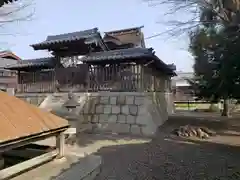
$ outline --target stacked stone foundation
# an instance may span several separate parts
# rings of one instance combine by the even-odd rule
[[[84,96],[85,100],[80,102],[82,108],[76,112],[78,117],[73,124],[77,129],[81,129],[83,127],[87,127],[87,132],[94,133],[105,133],[128,134],[150,136],[155,134],[159,126],[163,124],[168,118],[168,112],[172,112],[169,105],[172,102],[168,102],[168,98],[169,94],[161,92],[156,93],[154,92],[145,93],[135,92],[99,92],[95,93],[74,93],[78,100],[79,99]],[[53,101],[55,101],[63,104],[67,99],[67,93],[58,94],[54,94],[54,96],[59,99]],[[36,98],[33,101],[33,95],[30,99],[30,97],[24,98],[31,102],[37,102],[41,104]],[[63,106],[61,111],[66,111]],[[42,94],[39,98],[44,99]],[[23,96],[20,98],[24,99]]]

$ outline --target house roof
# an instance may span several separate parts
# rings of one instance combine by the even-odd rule
[[[54,57],[44,57],[46,58],[31,59],[19,61],[19,62],[14,64],[10,64],[6,66],[5,65],[5,69],[14,70],[18,70],[28,68],[53,68],[55,64],[54,65],[55,61],[54,63]]]
[[[0,57],[3,58],[12,59],[16,60],[20,60],[22,59],[13,53],[14,52],[8,51],[0,51]]]
[[[15,1],[18,1],[16,0],[2,0],[6,3],[11,3]]]
[[[28,139],[34,136],[40,136],[43,134],[50,133],[54,131],[62,131],[69,127],[69,125],[67,121],[46,111],[41,110],[37,107],[15,97],[16,96],[11,96],[4,92],[0,92],[0,117],[1,121],[0,132],[0,148],[7,144],[16,142],[23,141],[27,138]]]
[[[105,32],[107,34],[115,34],[124,33],[128,33],[133,31],[137,31],[141,30],[144,26],[138,26],[140,27],[135,27],[123,29],[116,30]]]
[[[177,76],[172,79],[175,81],[180,81],[188,79],[192,79],[194,77],[194,73],[192,72],[176,72]]]
[[[127,49],[123,49],[113,50],[109,51],[92,53],[82,58],[81,61],[87,63],[94,63],[109,62],[113,63],[120,62],[130,62],[140,60],[151,61],[152,59],[154,63],[156,68],[164,69],[172,74],[172,73],[175,75],[174,71],[170,66],[166,64],[156,56],[152,48],[129,48]]]
[[[89,43],[87,42],[91,41],[91,44],[93,40],[97,41],[96,40],[101,43],[103,43],[102,45],[104,46],[104,42],[102,40],[100,33],[98,32],[98,28],[92,28],[94,29],[90,29],[82,31],[75,32],[62,34],[58,35],[54,35],[48,36],[46,40],[40,43],[35,44],[31,45],[35,50],[45,49],[49,48],[50,45],[53,45],[67,43],[81,40],[85,40],[85,43]],[[107,48],[106,46],[105,48]]]
[[[134,47],[134,44],[132,43],[124,43],[117,37],[109,34],[105,34],[103,40],[106,43],[110,50],[121,49],[125,49]]]
[[[117,60],[121,60],[133,58],[148,57],[152,57],[153,55],[152,48],[130,48],[126,49],[121,49],[108,51],[102,52],[90,53],[90,54],[86,56],[81,59],[84,62],[93,62],[100,61]]]
[[[11,3],[15,1],[18,1],[16,0],[0,0],[0,4],[3,5],[4,3],[7,4]]]
[[[140,46],[145,48],[144,36],[142,32],[141,33],[141,28],[143,28],[143,26],[139,26],[141,27],[135,27],[131,28],[123,29],[112,31],[106,32],[103,39],[109,39],[109,36],[114,37],[111,39],[115,38],[118,39],[119,42],[121,42],[121,44],[129,44],[131,48],[132,47],[138,47]],[[111,49],[119,49],[117,48],[112,48],[110,45]],[[116,40],[112,40],[112,42],[116,42]]]

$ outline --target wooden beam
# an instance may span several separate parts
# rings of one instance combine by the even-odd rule
[[[52,132],[43,133],[43,134],[31,137],[29,137],[25,139],[17,141],[13,141],[12,143],[0,145],[0,153],[2,153],[6,151],[12,150],[12,149],[27,145],[28,144],[41,140],[51,137],[55,136],[61,132],[65,131],[68,128],[64,128],[64,129],[57,130]]]
[[[56,136],[56,147],[58,151],[58,158],[60,158],[64,157],[64,153],[65,141],[65,136],[64,132],[62,132]]]
[[[33,158],[42,154],[46,153],[47,151],[42,150],[38,149],[29,149],[25,148],[27,149],[17,149],[11,150],[9,151],[4,153],[5,158],[6,156],[9,157],[9,156],[12,157],[17,157],[29,159]]]
[[[28,170],[39,165],[47,162],[53,159],[57,156],[58,153],[55,149],[54,151],[47,153],[44,154],[35,158],[28,160],[18,164],[2,170],[0,172],[0,178],[1,180],[8,179],[12,177],[17,175],[18,174]]]

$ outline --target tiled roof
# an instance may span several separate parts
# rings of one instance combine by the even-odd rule
[[[0,117],[1,121],[0,132],[0,147],[9,141],[25,140],[23,138],[29,138],[33,136],[38,136],[47,133],[65,128],[65,129],[69,126],[67,121],[63,119],[48,112],[42,110],[37,107],[15,97],[11,96],[4,92],[0,92]]]
[[[0,4],[5,3],[6,4],[11,3],[15,1],[18,1],[16,0],[0,0]]]
[[[18,61],[18,63],[12,64],[6,66],[5,69],[15,70],[23,68],[35,68],[40,67],[45,68],[43,67],[48,68],[53,68],[54,66],[54,57],[48,57],[44,58],[33,59]]]
[[[46,40],[40,43],[35,44],[31,45],[33,48],[37,50],[38,49],[42,46],[48,46],[48,45],[61,43],[75,41],[83,39],[91,38],[96,36],[96,37],[100,35],[98,31],[98,28],[94,28],[92,29],[81,31],[70,33],[62,34],[58,35],[48,36]]]
[[[87,56],[84,57],[80,60],[86,63],[95,63],[103,61],[125,61],[129,60],[132,61],[135,59],[144,59],[149,61],[153,60],[154,63],[157,69],[165,69],[163,70],[168,72],[166,73],[174,74],[175,76],[175,70],[172,69],[172,67],[166,64],[160,59],[155,55],[155,53],[152,48],[130,48],[126,49],[123,49],[115,50],[100,52],[92,53]]]
[[[130,49],[125,49],[113,50],[109,51],[92,53],[87,56],[83,57],[80,61],[87,62],[99,61],[112,60],[126,59],[133,58],[147,57],[151,57],[154,55],[153,50],[152,48],[128,48]]]

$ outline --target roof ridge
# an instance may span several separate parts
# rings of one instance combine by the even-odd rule
[[[48,39],[53,37],[66,36],[73,35],[79,33],[87,33],[91,32],[92,34],[97,33],[98,33],[98,29],[97,27],[90,29],[89,29],[78,31],[68,33],[64,33],[55,35],[51,35],[47,36],[46,42],[47,41],[51,41],[51,39],[49,40]]]
[[[26,61],[39,60],[45,60],[50,59],[55,57],[53,55],[52,57],[48,56],[50,57],[46,57],[36,58],[24,59],[21,61]]]
[[[148,48],[136,47],[132,47],[134,48],[119,49],[111,50],[107,51],[93,52],[87,55],[87,56],[90,55],[98,54],[107,53],[122,52],[131,52],[135,50],[136,52],[136,50],[140,51],[144,52],[142,51],[146,52],[150,52],[153,53],[153,48]]]
[[[104,32],[105,34],[118,33],[130,31],[137,30],[144,28],[143,24],[142,26],[135,27],[122,29],[110,31]]]

